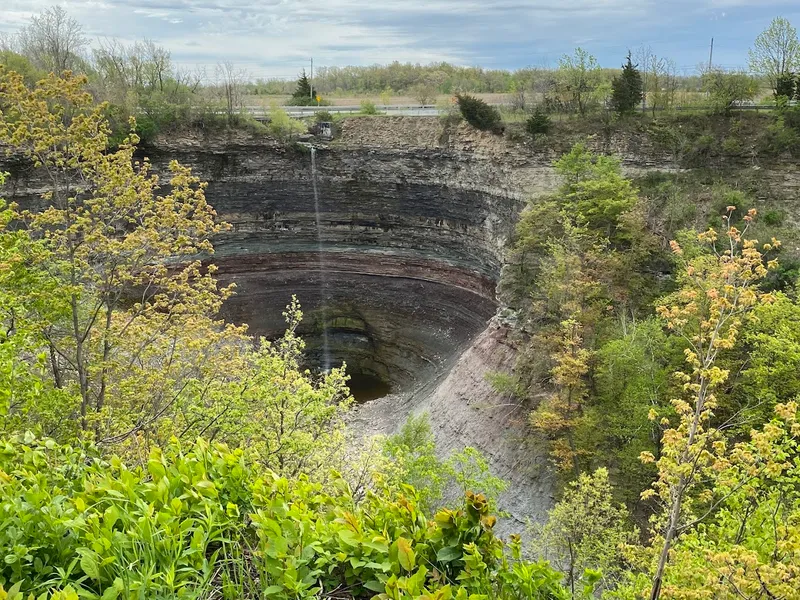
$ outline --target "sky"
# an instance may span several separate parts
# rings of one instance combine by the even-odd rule
[[[657,55],[673,59],[682,72],[691,73],[699,63],[708,61],[710,41],[714,37],[714,64],[728,68],[746,67],[748,46],[775,16],[784,16],[800,28],[800,1],[796,0],[62,0],[59,4],[84,26],[85,33],[95,45],[110,37],[129,42],[146,37],[168,48],[175,63],[192,69],[228,60],[254,78],[292,78],[314,58],[315,66],[364,65],[396,61],[419,63],[446,61],[457,64],[512,69],[530,66],[556,66],[559,56],[580,46],[593,53],[603,67],[619,67],[628,49],[648,44]],[[0,33],[11,33],[36,13],[54,4],[52,0],[0,0]]]

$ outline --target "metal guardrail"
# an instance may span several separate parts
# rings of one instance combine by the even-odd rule
[[[362,107],[354,105],[338,105],[334,106],[285,106],[279,107],[290,116],[296,118],[301,118],[314,115],[318,112],[327,112],[333,114],[356,114],[362,112]],[[418,116],[438,116],[441,111],[434,105],[375,105],[376,110],[380,113],[387,114]],[[252,116],[257,119],[265,119],[269,117],[270,109],[265,107],[247,106],[243,108]]]
[[[357,114],[362,113],[362,107],[354,105],[333,105],[331,106],[285,106],[279,107],[293,118],[302,118],[314,115],[318,112],[327,112],[333,114]],[[439,116],[443,111],[435,105],[374,105],[377,112],[385,115],[408,116]],[[742,104],[731,107],[734,111],[771,111],[776,108],[774,104]],[[247,106],[243,108],[253,117],[258,120],[265,120],[269,118],[270,108],[258,106]],[[708,110],[708,106],[701,105],[674,106],[670,110],[681,112]],[[653,112],[652,107],[638,108],[639,112]],[[500,103],[493,103],[492,106],[499,107],[507,107],[511,105]],[[665,109],[655,109],[659,112]]]

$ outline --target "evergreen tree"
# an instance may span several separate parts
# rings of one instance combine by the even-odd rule
[[[309,80],[304,69],[297,82],[297,87],[291,98],[293,105],[299,106],[312,105],[315,94]]]
[[[631,55],[629,51],[626,62],[622,67],[622,72],[620,77],[615,77],[612,82],[612,96],[611,100],[613,108],[618,114],[631,114],[642,100],[643,86],[641,74],[636,65],[632,64]]]
[[[774,93],[776,98],[782,96],[786,97],[788,99],[793,99],[795,95],[796,85],[796,77],[794,73],[786,73],[781,75],[777,78],[775,91]]]
[[[473,96],[465,94],[456,94],[459,109],[463,118],[471,125],[477,129],[488,131],[498,134],[503,132],[502,117],[496,108],[488,104],[482,100]]]
[[[549,132],[551,125],[551,121],[549,117],[541,108],[538,107],[533,114],[526,122],[526,129],[529,134],[533,135],[542,134],[546,134]]]

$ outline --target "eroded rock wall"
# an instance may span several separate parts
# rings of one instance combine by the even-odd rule
[[[237,295],[226,304],[225,317],[249,324],[253,334],[274,337],[283,329],[281,309],[295,293],[307,314],[304,329],[312,362],[323,365],[326,342],[333,365],[346,360],[351,371],[383,378],[396,391],[408,392],[430,380],[482,330],[496,308],[495,289],[503,258],[504,247],[523,204],[523,194],[504,158],[462,147],[395,144],[383,147],[355,142],[345,134],[333,144],[316,144],[314,160],[318,196],[314,196],[311,151],[306,147],[243,136],[206,140],[188,138],[164,140],[145,150],[158,170],[175,158],[208,182],[207,196],[222,218],[234,227],[215,242],[220,279],[237,283]],[[404,128],[405,122],[372,121],[372,127]]]

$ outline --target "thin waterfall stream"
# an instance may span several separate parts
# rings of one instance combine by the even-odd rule
[[[320,287],[322,322],[322,336],[323,340],[322,355],[322,368],[325,373],[329,372],[331,368],[331,362],[328,335],[328,327],[326,310],[327,280],[326,267],[323,247],[318,184],[317,184],[316,161],[316,150],[314,146],[310,146],[311,166],[311,175],[314,198],[316,231],[317,237],[317,247],[320,275]]]

